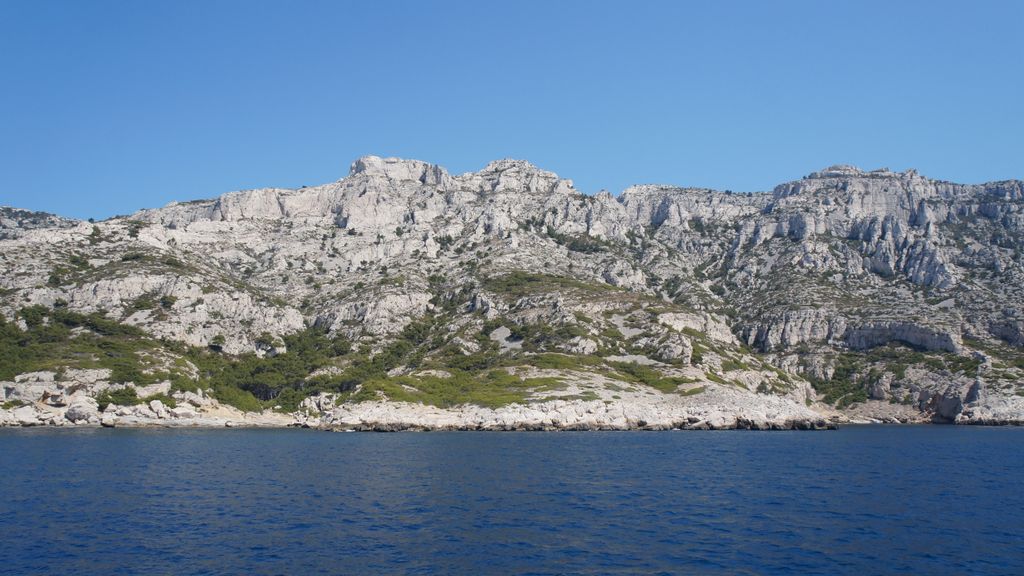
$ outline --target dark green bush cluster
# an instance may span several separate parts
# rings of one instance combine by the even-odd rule
[[[537,293],[548,292],[559,292],[567,290],[574,290],[593,293],[613,291],[618,289],[608,284],[590,283],[583,282],[572,278],[519,271],[514,271],[506,275],[489,278],[483,281],[484,287],[493,292],[512,298],[517,298]]]
[[[157,302],[155,298],[152,294],[144,294],[133,300],[129,308],[130,311],[140,311],[151,310],[157,307]]]
[[[843,354],[837,359],[831,379],[826,380],[814,378],[809,379],[812,385],[817,392],[824,395],[823,399],[826,403],[835,404],[840,408],[845,408],[855,403],[863,402],[868,399],[867,390],[868,380],[860,374],[861,368],[861,359],[852,354]]]
[[[63,365],[87,368],[110,368],[113,372],[112,381],[119,382],[149,383],[141,375],[142,368],[138,352],[153,348],[155,344],[146,338],[138,328],[121,324],[97,314],[86,315],[69,311],[64,308],[49,309],[42,306],[34,306],[20,310],[19,314],[28,328],[23,331],[16,325],[0,317],[0,379],[10,379],[21,373],[42,370],[55,370]],[[82,327],[88,330],[73,338],[71,330]]]
[[[606,242],[588,235],[569,235],[558,233],[549,225],[546,230],[547,235],[559,244],[564,246],[571,251],[582,253],[597,253],[607,251]]]
[[[482,327],[478,341],[485,346],[490,343],[488,336],[496,329],[503,326],[507,327],[510,332],[509,339],[521,343],[523,350],[535,352],[549,351],[559,344],[563,344],[575,337],[586,337],[590,334],[585,328],[577,324],[569,324],[553,325],[544,323],[530,324],[518,324],[511,322],[499,320],[490,320]]]
[[[307,379],[310,373],[326,365],[331,358],[349,353],[351,347],[347,341],[329,338],[324,330],[312,328],[305,331],[282,337],[288,352],[272,356],[260,357],[253,353],[231,358],[210,350],[192,349],[188,352],[188,357],[199,369],[199,384],[204,388],[212,388],[217,399],[248,410],[259,409],[259,401],[275,400],[285,389],[306,391],[308,387]]]
[[[108,405],[112,404],[120,406],[128,406],[140,404],[144,401],[139,398],[134,388],[123,388],[114,390],[108,390],[101,393],[96,398],[100,411],[104,411]]]
[[[844,408],[856,403],[866,401],[868,397],[867,390],[868,386],[877,381],[886,372],[893,374],[897,380],[905,379],[907,367],[915,366],[938,372],[973,375],[977,370],[981,362],[977,358],[949,353],[927,352],[899,344],[892,344],[877,347],[862,353],[849,352],[838,355],[835,360],[833,377],[829,380],[812,378],[809,379],[816,391],[824,395],[823,400]]]
[[[567,324],[554,326],[547,324],[529,324],[527,325],[514,325],[510,328],[513,338],[522,341],[524,349],[528,351],[547,351],[559,344],[565,343],[576,337],[586,337],[590,334],[579,325]]]

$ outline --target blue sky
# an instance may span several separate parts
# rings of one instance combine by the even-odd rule
[[[931,177],[968,182],[1024,177],[1024,2],[860,1],[575,2],[571,1],[464,2],[152,0],[0,0],[0,204],[95,218],[252,187],[313,185],[342,178],[352,160],[364,154],[390,155],[434,161],[457,173],[476,170],[497,157],[523,158],[572,179],[583,192],[618,191],[631,184],[657,182],[746,191],[763,190],[831,164],[850,163],[865,167],[915,168]]]

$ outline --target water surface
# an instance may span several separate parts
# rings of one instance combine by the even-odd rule
[[[291,574],[669,573],[1024,574],[1024,429],[927,426],[876,427],[820,432],[635,432],[338,434],[298,430],[0,430],[0,573]]]

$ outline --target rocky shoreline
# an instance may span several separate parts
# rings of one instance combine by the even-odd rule
[[[877,418],[849,417],[842,415],[781,419],[766,419],[761,415],[723,415],[710,421],[694,417],[678,420],[653,419],[611,420],[597,418],[560,420],[556,418],[518,420],[508,417],[483,420],[466,416],[465,412],[451,411],[448,418],[438,418],[431,406],[400,404],[383,404],[360,411],[347,411],[348,417],[339,419],[330,415],[312,416],[304,413],[256,412],[242,412],[229,407],[218,407],[214,410],[178,411],[174,414],[155,416],[149,407],[122,407],[87,418],[74,420],[41,407],[30,405],[8,410],[0,408],[0,428],[181,428],[208,429],[231,428],[301,428],[340,432],[518,431],[526,432],[549,431],[658,431],[681,430],[833,430],[843,425],[928,425],[997,426],[1024,426],[1024,420],[1010,417],[989,417],[968,419],[952,422],[926,418]]]
[[[436,431],[461,430],[520,431],[587,430],[810,430],[833,429],[842,424],[894,423],[917,424],[934,422],[981,425],[1024,424],[1024,399],[982,394],[971,402],[959,404],[952,418],[940,412],[922,412],[913,406],[870,400],[841,411],[815,400],[812,391],[796,389],[788,395],[761,394],[742,387],[705,381],[667,392],[646,386],[627,386],[604,375],[549,370],[530,372],[536,376],[561,375],[559,387],[534,390],[526,400],[487,407],[469,403],[444,407],[421,403],[395,401],[383,395],[360,403],[340,394],[322,393],[304,399],[293,412],[278,408],[247,412],[217,400],[208,390],[185,391],[172,389],[170,381],[139,388],[130,384],[110,384],[105,370],[70,370],[58,377],[53,371],[22,374],[12,382],[0,382],[0,427],[153,427],[176,428],[298,427],[337,431]],[[123,395],[134,400],[126,406],[110,399]]]
[[[952,424],[989,426],[1024,425],[1024,419],[991,414],[948,422],[922,416],[898,415],[871,417],[856,411],[850,414],[835,412],[822,413],[783,399],[764,405],[744,405],[741,393],[730,390],[717,390],[699,402],[681,402],[667,395],[651,395],[646,401],[634,399],[617,405],[609,405],[599,400],[551,400],[524,405],[516,404],[495,408],[468,405],[446,408],[400,402],[378,401],[334,406],[335,399],[329,395],[310,398],[299,411],[288,413],[266,410],[262,412],[243,412],[201,393],[176,393],[177,406],[169,409],[160,399],[133,406],[108,405],[102,412],[92,398],[79,397],[65,406],[54,406],[41,401],[0,410],[0,427],[113,428],[307,428],[338,432],[459,431],[565,431],[696,430],[829,430],[845,424]]]
[[[66,407],[56,407],[40,402],[0,411],[0,427],[204,428],[275,428],[298,427],[337,431],[501,431],[698,430],[806,430],[835,429],[837,418],[829,419],[812,411],[764,410],[737,411],[735,407],[701,405],[682,410],[671,402],[621,405],[607,411],[601,402],[556,400],[527,405],[515,404],[494,409],[468,405],[444,409],[425,405],[382,401],[340,406],[323,412],[308,409],[318,399],[311,399],[299,412],[285,413],[268,410],[261,412],[243,412],[200,394],[184,393],[177,408],[167,408],[159,399],[133,406],[108,406],[100,412],[96,403],[81,399]],[[318,400],[330,405],[334,400],[326,395]]]

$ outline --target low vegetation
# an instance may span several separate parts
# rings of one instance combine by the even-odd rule
[[[898,343],[877,347],[861,353],[849,352],[838,354],[832,358],[833,372],[831,378],[826,379],[810,377],[809,381],[825,402],[843,408],[868,400],[868,388],[886,374],[890,374],[897,386],[906,376],[909,367],[918,367],[937,374],[973,376],[982,362],[977,358],[949,353],[920,351]]]
[[[411,323],[382,347],[365,342],[357,344],[315,327],[277,338],[265,333],[256,339],[257,347],[266,351],[288,350],[280,353],[228,355],[223,353],[224,336],[213,339],[209,347],[195,347],[150,337],[141,330],[97,314],[72,313],[65,305],[54,309],[34,305],[18,312],[26,328],[0,318],[0,379],[12,379],[15,375],[31,371],[94,368],[109,368],[112,387],[97,398],[100,406],[141,404],[156,400],[171,408],[175,403],[170,395],[139,398],[135,388],[115,385],[132,383],[139,387],[169,380],[174,391],[206,390],[221,402],[249,412],[272,408],[294,412],[305,398],[323,392],[336,394],[340,401],[359,402],[381,398],[446,407],[467,403],[491,407],[529,400],[534,393],[561,389],[565,384],[558,378],[522,377],[523,368],[582,373],[595,373],[668,393],[698,394],[703,387],[684,387],[698,380],[666,375],[656,368],[628,362],[609,362],[601,356],[564,354],[558,350],[567,340],[588,335],[587,325],[595,321],[582,315],[563,325],[534,324],[524,325],[495,320],[473,325],[458,335],[476,346],[472,351],[453,344],[452,335],[441,328],[452,325],[456,309],[440,306],[437,313]],[[606,288],[555,276],[515,273],[488,281],[491,286],[512,293],[568,287],[594,294]],[[506,326],[522,347],[510,353],[487,336],[499,326]],[[137,308],[167,309],[177,304],[175,300],[147,295]]]
[[[607,284],[583,282],[572,278],[519,271],[515,271],[505,275],[486,279],[483,283],[484,288],[490,291],[499,293],[509,298],[519,298],[532,294],[546,292],[563,292],[567,290],[572,290],[593,293],[597,293],[620,290],[615,287]]]
[[[616,379],[652,387],[664,393],[677,393],[680,386],[696,382],[698,380],[680,377],[665,376],[652,368],[635,363],[616,362],[607,363],[616,371],[613,375]]]

